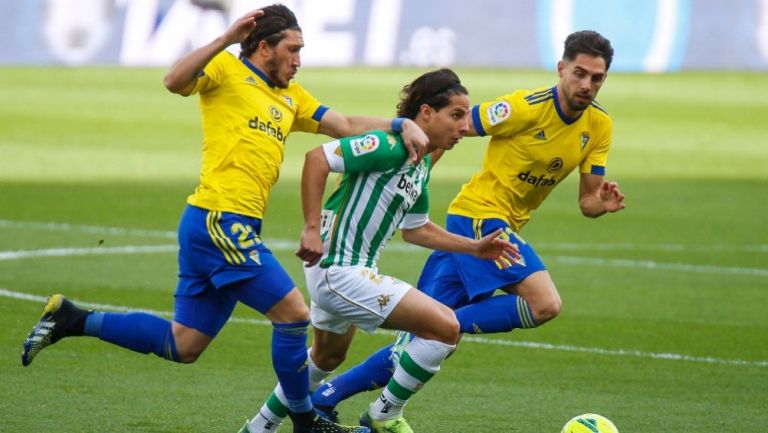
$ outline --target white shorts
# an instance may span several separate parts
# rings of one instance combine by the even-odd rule
[[[307,285],[311,300],[311,321],[314,326],[325,331],[341,334],[345,333],[351,324],[370,333],[374,332],[392,312],[407,291],[411,289],[411,285],[395,278],[378,274],[376,270],[362,266],[331,266],[325,269],[317,266],[310,268],[304,268]]]

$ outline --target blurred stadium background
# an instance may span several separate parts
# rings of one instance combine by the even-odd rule
[[[537,247],[557,282],[564,301],[563,315],[540,329],[468,338],[433,382],[408,407],[409,420],[417,432],[558,432],[563,423],[578,413],[598,412],[612,419],[623,433],[764,432],[768,421],[768,197],[768,0],[477,0],[473,2],[426,0],[301,0],[283,2],[297,12],[307,42],[297,79],[324,103],[345,113],[392,115],[400,87],[426,69],[446,65],[458,70],[476,103],[511,91],[555,84],[554,68],[565,34],[590,27],[612,39],[617,55],[599,100],[614,118],[614,142],[607,173],[627,193],[627,210],[591,221],[578,214],[575,177],[565,182],[535,214],[522,234]],[[169,317],[175,280],[175,226],[185,199],[194,187],[199,166],[201,134],[197,100],[170,95],[161,84],[166,68],[178,57],[221,33],[236,16],[268,2],[237,0],[0,0],[0,359],[0,431],[234,432],[255,412],[275,382],[269,359],[269,328],[259,315],[241,308],[198,363],[182,367],[85,339],[68,340],[44,352],[29,369],[19,366],[20,343],[37,318],[46,296],[57,291],[97,308],[152,310]],[[301,287],[303,279],[298,261],[292,255],[301,227],[298,182],[303,153],[325,139],[298,133],[289,138],[283,170],[267,212],[264,237]],[[434,173],[432,219],[440,223],[450,199],[481,164],[485,143],[474,137],[447,154]],[[382,271],[414,282],[428,253],[396,241],[382,259]],[[347,366],[393,338],[383,333],[357,338]],[[352,399],[341,407],[342,419],[352,423],[373,394]]]

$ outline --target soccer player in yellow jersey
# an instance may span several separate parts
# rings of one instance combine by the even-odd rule
[[[61,295],[51,296],[40,320],[24,342],[21,364],[28,365],[41,350],[66,336],[89,335],[140,353],[152,353],[175,362],[190,363],[196,360],[223,327],[238,301],[266,315],[273,324],[272,343],[273,366],[286,396],[295,432],[367,432],[368,428],[339,426],[316,416],[309,396],[306,339],[309,322],[309,310],[300,291],[260,238],[263,216],[271,188],[277,180],[287,138],[292,131],[320,133],[336,137],[355,135],[374,129],[402,133],[412,160],[417,159],[417,150],[426,147],[427,137],[412,120],[345,116],[322,105],[304,88],[292,80],[301,64],[300,51],[304,45],[301,30],[293,13],[284,5],[272,5],[243,16],[212,42],[193,51],[176,62],[165,76],[165,85],[172,92],[184,95],[199,94],[203,128],[203,154],[199,185],[188,199],[179,224],[179,279],[175,294],[175,309],[173,322],[142,312],[120,313],[93,312],[80,309]],[[242,44],[239,59],[224,49],[235,43]]]
[[[612,132],[610,117],[594,100],[606,79],[614,51],[609,41],[594,31],[579,31],[567,36],[562,60],[557,65],[559,81],[554,87],[531,90],[519,90],[473,107],[470,135],[491,136],[482,169],[465,184],[448,209],[446,228],[450,232],[476,239],[501,228],[510,240],[518,245],[522,258],[512,266],[504,268],[491,261],[479,259],[465,254],[434,252],[427,261],[418,284],[419,289],[455,310],[463,333],[491,333],[536,327],[557,316],[561,308],[561,300],[555,285],[541,260],[531,245],[518,234],[530,218],[530,214],[569,173],[578,168],[580,179],[578,202],[583,215],[592,218],[624,209],[624,197],[617,184],[604,179]],[[392,367],[391,354],[408,339],[401,339],[398,343],[380,350],[362,363],[317,389],[313,395],[315,406],[329,413],[342,400],[355,393],[388,383]],[[322,368],[322,359],[314,360]],[[493,296],[500,289],[504,294]]]

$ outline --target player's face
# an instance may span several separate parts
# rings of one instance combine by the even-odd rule
[[[558,63],[558,72],[560,79],[558,90],[560,97],[561,107],[569,117],[575,117],[590,106],[606,78],[607,72],[605,60],[601,57],[592,56],[587,54],[578,54],[573,61],[564,60]]]
[[[421,115],[424,119],[424,130],[429,139],[429,147],[433,149],[444,149],[449,150],[462,138],[466,135],[469,130],[470,101],[467,95],[457,94],[450,97],[450,103],[446,106],[437,111],[427,106],[422,110]]]
[[[282,88],[286,88],[297,72],[298,68],[301,66],[300,51],[304,45],[302,33],[296,30],[286,30],[285,36],[276,46],[269,48],[269,54],[265,63],[266,64],[265,73],[273,84],[277,87]]]

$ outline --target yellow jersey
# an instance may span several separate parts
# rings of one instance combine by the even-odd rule
[[[204,209],[236,213],[257,218],[263,218],[270,190],[277,180],[284,155],[284,144],[291,131],[317,132],[320,120],[327,109],[299,84],[292,81],[286,89],[274,87],[266,75],[246,59],[239,59],[224,50],[208,63],[198,78],[192,93],[199,93],[203,135],[203,154],[199,185],[188,199],[188,203]]]
[[[491,135],[481,171],[474,175],[449,206],[448,213],[479,219],[496,218],[504,220],[519,232],[530,218],[530,212],[538,207],[554,188],[578,166],[581,173],[604,175],[612,134],[612,124],[609,116],[595,101],[577,118],[568,118],[559,107],[557,87],[528,90],[519,90],[472,108],[473,124],[479,136]]]

